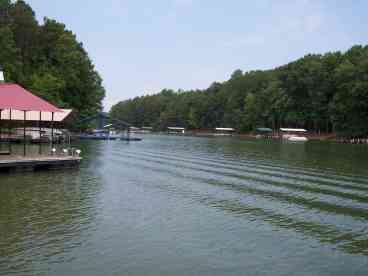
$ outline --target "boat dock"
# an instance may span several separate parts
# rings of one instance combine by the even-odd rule
[[[49,156],[51,155],[43,156],[13,156],[0,156],[0,172],[26,171],[32,171],[48,169],[57,169],[72,168],[79,167],[82,158],[78,156]]]

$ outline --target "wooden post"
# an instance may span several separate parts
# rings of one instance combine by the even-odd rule
[[[11,155],[12,151],[11,138],[11,136],[10,138],[11,132],[11,125],[12,113],[12,109],[9,109],[9,129],[8,138],[9,152]]]
[[[42,155],[42,143],[41,139],[42,131],[41,127],[42,115],[42,111],[39,111],[39,155]]]
[[[2,148],[2,109],[0,109],[0,151]]]
[[[54,112],[52,112],[51,125],[52,129],[51,130],[51,149],[53,149],[54,137],[54,123],[53,125],[54,119]]]
[[[23,128],[24,126],[23,131],[23,155],[26,156],[26,112],[24,109],[23,113],[24,111],[24,116],[23,121],[24,125]]]

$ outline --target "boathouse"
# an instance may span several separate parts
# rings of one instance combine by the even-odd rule
[[[283,138],[289,138],[291,136],[299,135],[308,133],[306,129],[298,128],[280,128],[281,133]]]
[[[215,128],[215,135],[222,136],[230,136],[234,134],[235,133],[235,129],[233,128],[227,128],[217,127],[219,128]]]
[[[185,134],[185,128],[181,127],[168,127],[167,130],[168,128],[168,133],[171,134]]]
[[[308,138],[305,136],[307,132],[307,130],[300,128],[280,128],[282,140],[283,139],[290,141],[300,142],[304,142],[308,141]]]
[[[53,146],[55,128],[54,130],[55,117],[65,118],[64,111],[58,108],[44,100],[34,95],[22,87],[16,84],[6,83],[0,82],[0,138],[7,138],[9,147],[4,151],[4,145],[0,144],[0,170],[5,169],[14,169],[23,168],[32,169],[37,168],[73,166],[78,165],[81,159],[77,156],[65,149],[60,155]],[[40,144],[38,156],[27,156],[26,145],[27,126],[31,125],[35,127],[39,126],[39,134],[41,138],[41,121],[48,121],[51,133],[51,146],[49,152],[43,153]],[[21,118],[23,129],[23,155],[18,155],[12,151],[12,129],[15,125],[19,126]],[[8,128],[8,132],[3,131],[5,121]]]
[[[270,138],[272,136],[273,132],[274,131],[270,128],[262,127],[260,127],[256,129],[256,138]]]

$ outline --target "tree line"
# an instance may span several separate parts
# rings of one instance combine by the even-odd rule
[[[72,108],[79,117],[86,117],[102,110],[102,101],[105,95],[105,91],[102,85],[102,80],[82,44],[77,40],[76,36],[61,23],[45,17],[42,25],[38,22],[32,9],[26,2],[20,0],[13,3],[9,0],[0,0],[0,64],[4,70],[6,82],[17,83],[61,108]]]
[[[332,52],[324,54],[310,54],[290,63],[271,70],[242,72],[240,69],[233,72],[229,80],[221,83],[216,81],[205,90],[175,91],[166,88],[157,94],[138,97],[120,102],[112,107],[110,112],[112,117],[125,120],[136,126],[151,126],[158,130],[162,130],[169,126],[181,126],[189,129],[223,127],[232,127],[242,132],[250,132],[259,127],[268,127],[274,129],[282,127],[301,127],[316,133],[334,133],[344,137],[368,137],[368,46],[358,46],[351,47],[347,52]]]

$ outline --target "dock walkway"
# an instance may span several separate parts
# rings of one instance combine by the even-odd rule
[[[28,171],[46,169],[52,169],[71,168],[78,167],[82,159],[81,157],[73,156],[52,156],[48,155],[42,156],[18,156],[13,155],[9,156],[0,156],[0,172],[19,171]]]

